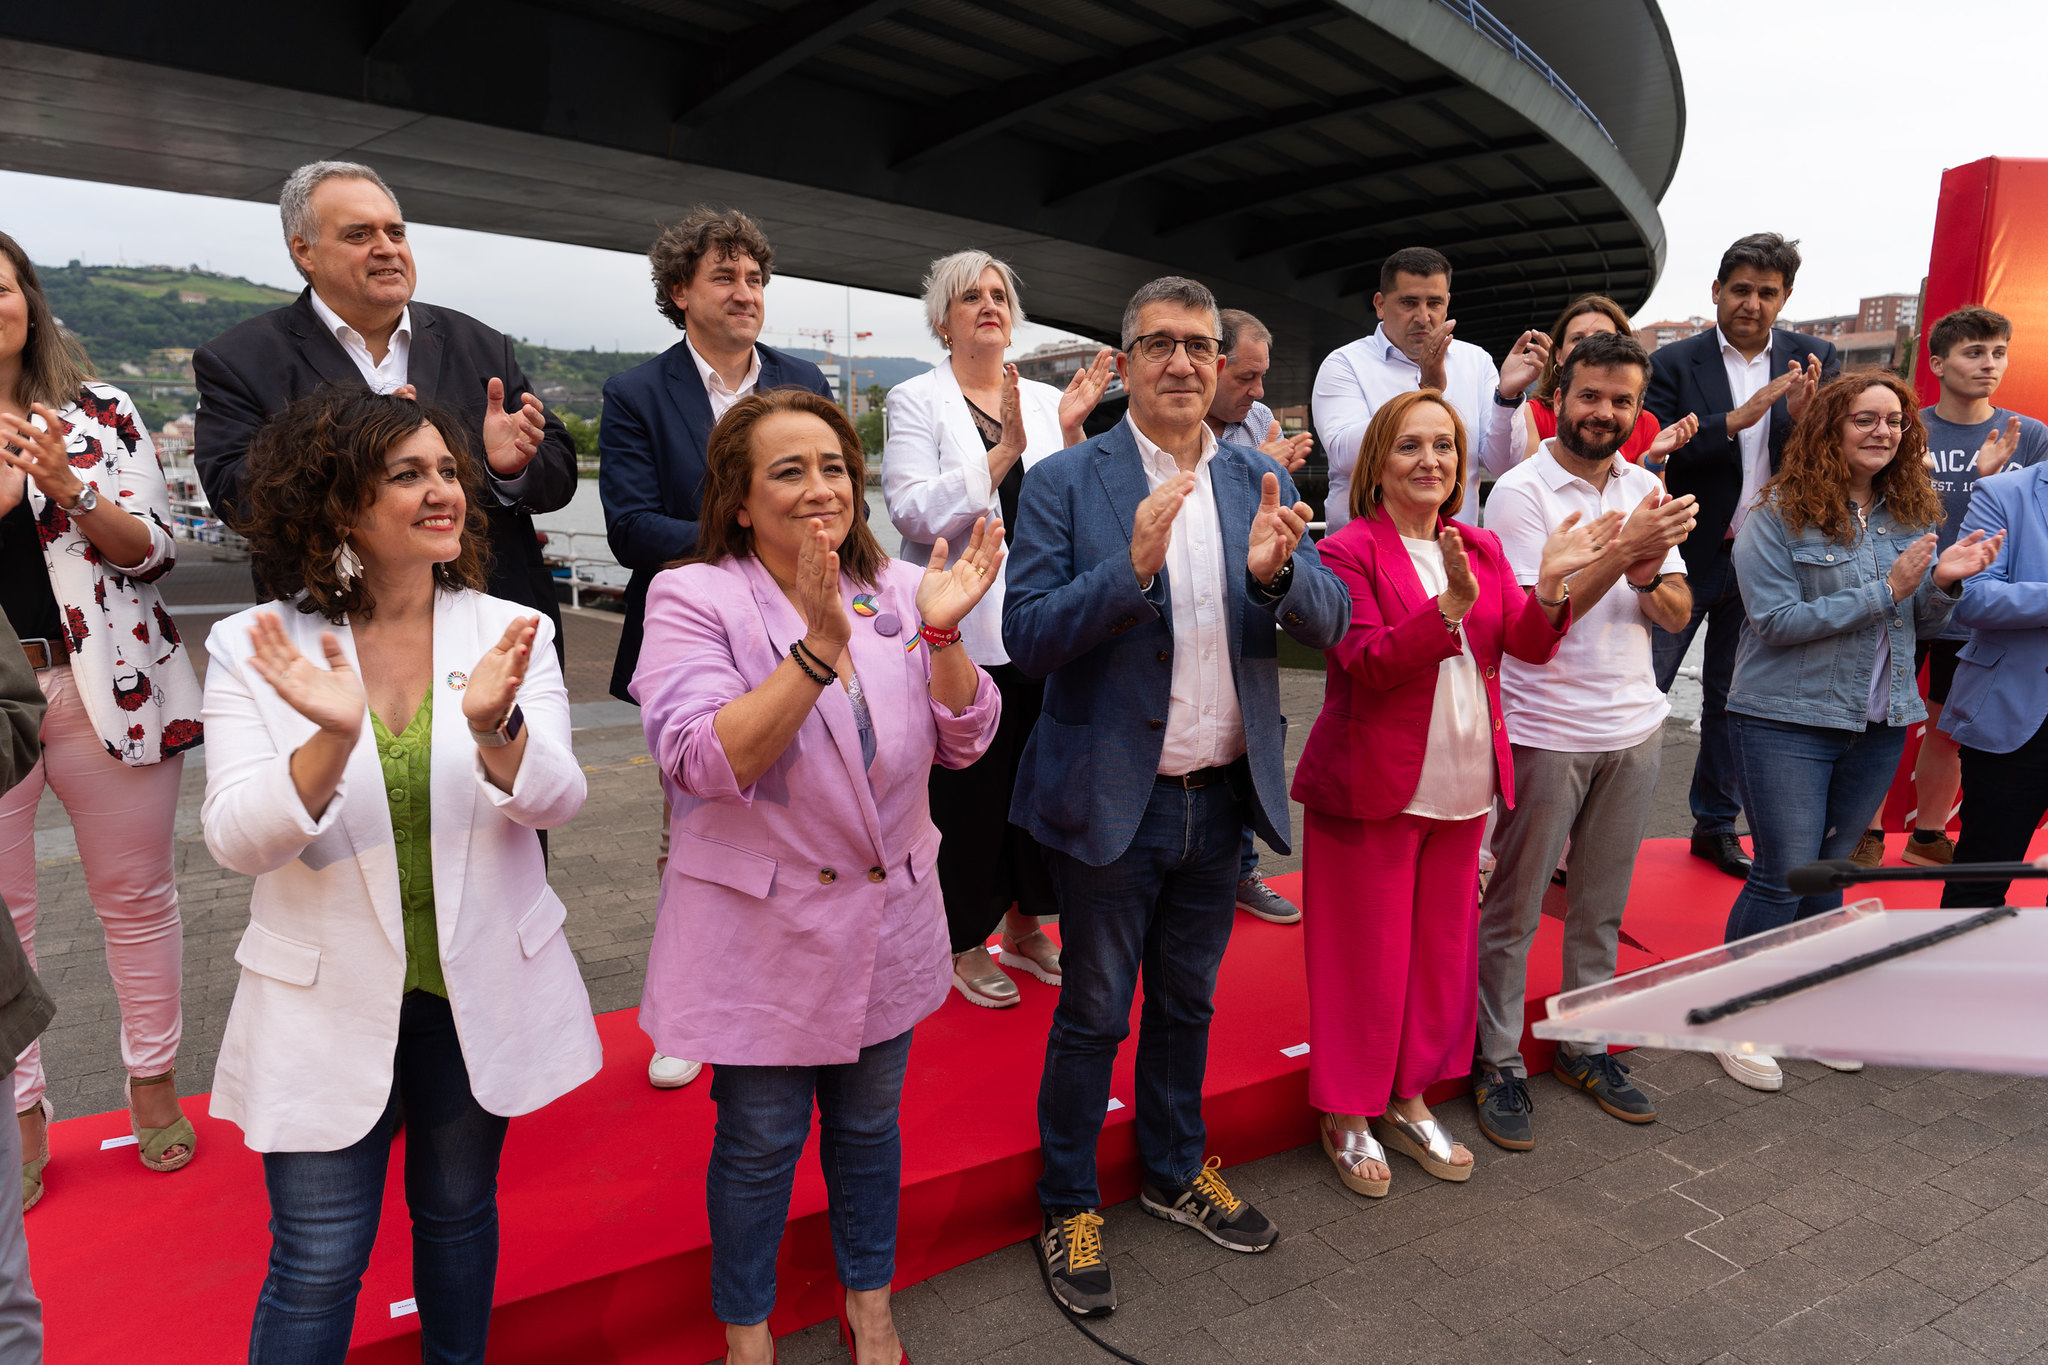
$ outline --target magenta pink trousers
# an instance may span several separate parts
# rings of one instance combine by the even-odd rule
[[[1476,1025],[1476,947],[1479,850],[1486,819],[1443,821],[1405,814],[1382,820],[1348,819],[1309,809],[1305,811],[1303,930],[1310,1012],[1310,1103],[1324,1113],[1375,1116],[1386,1111],[1391,1096],[1413,1097],[1439,1081],[1471,1073]]]

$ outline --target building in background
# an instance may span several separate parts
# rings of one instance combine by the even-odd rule
[[[1653,352],[1660,347],[1689,337],[1713,327],[1715,323],[1713,319],[1695,316],[1682,321],[1668,320],[1641,325],[1636,328],[1634,334],[1639,343],[1647,350]]]

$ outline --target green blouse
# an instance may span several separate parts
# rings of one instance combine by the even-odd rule
[[[372,710],[373,731],[386,786],[400,886],[403,931],[406,948],[405,991],[419,989],[444,998],[447,994],[439,957],[431,853],[430,784],[433,694],[431,687],[403,733],[395,738]]]

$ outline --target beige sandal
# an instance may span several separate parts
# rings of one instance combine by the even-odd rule
[[[1319,1128],[1322,1148],[1335,1166],[1343,1184],[1353,1191],[1371,1198],[1384,1198],[1390,1190],[1390,1177],[1374,1180],[1363,1174],[1363,1164],[1368,1161],[1388,1165],[1384,1150],[1370,1132],[1343,1128],[1337,1124],[1335,1114],[1325,1113],[1320,1117]]]
[[[1470,1179],[1474,1168],[1472,1163],[1457,1165],[1451,1159],[1456,1143],[1446,1128],[1435,1118],[1418,1121],[1406,1120],[1390,1109],[1386,1113],[1371,1120],[1375,1134],[1385,1146],[1409,1156],[1430,1175],[1449,1182],[1462,1182]]]
[[[144,1078],[130,1078],[128,1082],[131,1094],[131,1130],[137,1139],[139,1159],[146,1168],[161,1173],[175,1172],[185,1166],[196,1153],[196,1132],[188,1117],[181,1115],[174,1124],[161,1128],[142,1128],[132,1109],[132,1092],[135,1087],[174,1082],[175,1072],[175,1068],[157,1076]],[[170,1148],[182,1145],[185,1149],[181,1155],[165,1159],[163,1153]]]
[[[1022,970],[1045,984],[1056,986],[1061,985],[1062,973],[1059,949],[1040,928],[1035,927],[1022,937],[1015,938],[1006,931],[1001,935],[997,960],[1002,965]]]
[[[42,1154],[33,1160],[28,1160],[25,1155],[22,1166],[22,1205],[24,1213],[39,1202],[44,1192],[43,1173],[50,1159],[49,1126],[54,1120],[53,1108],[45,1096],[29,1110],[20,1111],[23,1115],[39,1109],[43,1115],[45,1124]]]

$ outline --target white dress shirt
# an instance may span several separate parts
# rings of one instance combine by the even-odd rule
[[[1420,777],[1414,796],[1403,813],[1439,820],[1456,821],[1483,817],[1492,810],[1496,788],[1495,757],[1490,728],[1490,712],[1468,633],[1460,630],[1461,653],[1440,661]],[[1440,542],[1401,537],[1426,596],[1436,598],[1448,588]]]
[[[1366,429],[1378,408],[1402,393],[1421,387],[1420,367],[1388,338],[1382,325],[1370,335],[1331,352],[1320,367],[1313,392],[1311,415],[1331,468],[1325,518],[1330,533],[1349,522],[1352,479]],[[1468,488],[1474,462],[1498,477],[1520,461],[1526,442],[1519,405],[1508,409],[1492,401],[1499,384],[1499,370],[1483,348],[1454,338],[1445,355],[1446,395],[1466,428]]]
[[[718,371],[696,351],[686,332],[685,340],[689,355],[698,369],[709,399],[715,426],[737,402],[755,391],[761,372],[759,347],[749,347],[750,366],[738,387],[728,386]]]
[[[1732,540],[1744,522],[1758,493],[1769,478],[1769,439],[1771,428],[1771,414],[1768,408],[1757,422],[1737,434],[1743,469],[1742,490],[1729,524],[1726,538]],[[1734,404],[1739,407],[1771,381],[1771,346],[1768,341],[1755,360],[1746,359],[1717,327],[1716,334]]]
[[[1232,762],[1246,752],[1243,722],[1232,673],[1227,614],[1236,608],[1239,592],[1232,590],[1231,574],[1243,575],[1245,566],[1224,564],[1224,541],[1210,473],[1217,446],[1215,436],[1202,424],[1203,449],[1195,471],[1196,484],[1172,524],[1165,563],[1171,629],[1174,641],[1169,706],[1158,773],[1174,777]],[[1155,490],[1181,471],[1174,457],[1151,441],[1133,419],[1127,417],[1150,489]]]
[[[1671,707],[1654,679],[1649,618],[1643,612],[1643,596],[1632,590],[1624,576],[1583,615],[1574,604],[1571,626],[1550,664],[1531,664],[1507,655],[1501,661],[1500,683],[1505,725],[1512,744],[1558,752],[1613,752],[1638,744],[1660,729]],[[1662,489],[1657,476],[1615,454],[1614,470],[1601,490],[1566,469],[1554,456],[1555,438],[1543,442],[1536,454],[1496,482],[1485,506],[1483,526],[1497,535],[1520,584],[1536,583],[1544,542],[1570,512],[1579,512],[1583,524],[1613,509],[1630,516],[1648,493]],[[1676,546],[1663,557],[1662,574],[1685,574],[1684,562]]]
[[[384,358],[381,362],[372,358],[366,338],[331,309],[314,288],[309,295],[315,312],[355,365],[368,386],[377,394],[389,394],[408,382],[410,341],[412,334],[409,305],[403,311],[389,341]]]

